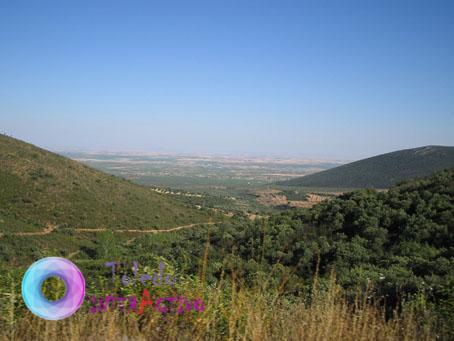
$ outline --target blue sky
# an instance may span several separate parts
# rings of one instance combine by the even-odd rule
[[[53,150],[75,148],[89,149],[300,156],[354,159],[403,148],[432,144],[454,145],[454,1],[216,1],[10,1],[0,0],[0,131]]]

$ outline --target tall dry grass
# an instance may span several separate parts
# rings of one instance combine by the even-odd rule
[[[88,313],[86,306],[70,318],[60,321],[48,321],[41,319],[26,311],[15,317],[7,316],[1,324],[0,340],[147,340],[311,340],[432,340],[437,337],[430,327],[420,325],[413,310],[405,311],[399,316],[386,320],[383,310],[367,301],[367,293],[360,293],[353,304],[349,304],[343,296],[341,289],[332,280],[327,291],[312,290],[311,303],[303,299],[292,299],[281,296],[277,290],[273,292],[260,286],[253,288],[237,287],[234,281],[223,280],[215,287],[186,288],[186,297],[195,297],[203,294],[206,309],[202,313],[192,312],[179,315],[175,313],[164,315],[150,310],[142,315],[123,313],[117,310],[94,314]]]
[[[433,328],[434,322],[431,313],[422,306],[414,308],[410,305],[391,318],[386,318],[384,308],[372,302],[370,290],[358,290],[353,302],[348,301],[343,290],[337,283],[333,272],[327,285],[319,286],[318,265],[314,275],[310,293],[298,296],[284,296],[285,279],[281,280],[282,285],[273,288],[267,279],[259,281],[252,287],[241,285],[234,272],[227,280],[222,274],[220,281],[215,285],[207,285],[206,278],[208,259],[209,239],[207,239],[204,256],[201,261],[199,279],[188,278],[178,285],[178,295],[190,298],[202,297],[206,307],[203,312],[186,312],[180,315],[176,312],[164,314],[148,309],[142,314],[120,312],[118,309],[111,309],[106,312],[91,314],[86,303],[76,314],[62,321],[47,321],[35,316],[22,305],[16,303],[22,298],[17,294],[18,285],[11,276],[8,281],[11,293],[3,293],[3,307],[0,319],[0,341],[13,340],[69,340],[73,341],[108,340],[244,340],[260,341],[273,340],[352,340],[356,341],[367,340],[427,340],[444,339],[443,335],[437,335]],[[268,280],[274,273],[269,273]]]

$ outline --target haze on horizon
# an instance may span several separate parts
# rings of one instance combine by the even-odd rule
[[[118,151],[130,150],[203,154],[270,155],[356,159],[400,149],[429,145],[454,145],[454,20],[454,1],[383,1],[372,3],[361,1],[233,1],[225,2],[205,1],[161,3],[149,1],[82,1],[74,2],[42,1],[38,2],[4,1],[0,3],[0,131],[51,150],[85,149]]]

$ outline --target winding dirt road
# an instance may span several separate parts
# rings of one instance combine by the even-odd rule
[[[155,230],[157,229],[118,229],[96,228],[92,229],[88,228],[75,228],[74,231],[77,232],[101,232],[105,231],[110,230],[117,233],[151,233],[155,234],[172,232],[187,228],[189,228],[200,225],[213,225],[221,222],[208,222],[204,223],[196,223],[174,227],[173,228],[163,229]]]
[[[201,225],[213,225],[221,222],[220,221],[216,222],[209,221],[204,223],[196,223],[184,225],[179,226],[166,229],[119,229],[97,228],[77,228],[71,229],[77,233],[90,232],[97,233],[107,231],[112,231],[116,233],[139,233],[144,234],[148,233],[152,234],[167,233],[176,231]],[[40,236],[50,234],[58,228],[58,225],[52,225],[48,224],[42,231],[26,232],[17,232],[12,235],[19,236]],[[3,235],[0,232],[0,239]]]

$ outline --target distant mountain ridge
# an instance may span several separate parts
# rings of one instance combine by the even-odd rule
[[[396,151],[360,160],[317,173],[298,178],[288,180],[278,183],[281,185],[311,187],[342,188],[387,188],[399,182],[411,179],[427,176],[439,170],[454,168],[454,147],[448,146],[425,146],[417,148]]]
[[[62,156],[55,154],[19,140],[0,134],[0,232],[41,230],[47,225],[57,225],[65,227],[104,228],[126,228],[131,229],[152,228],[156,229],[209,221],[212,213],[204,210],[199,210],[192,205],[182,203],[168,196],[156,193],[151,189],[114,176],[109,175]]]

